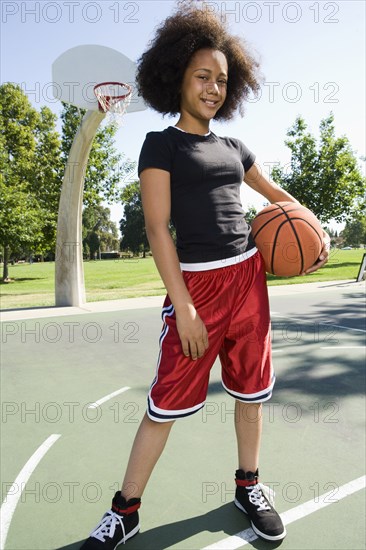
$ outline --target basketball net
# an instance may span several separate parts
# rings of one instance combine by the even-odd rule
[[[125,114],[132,97],[132,88],[127,84],[119,82],[106,82],[95,85],[94,92],[99,104],[99,111],[107,113],[106,124],[111,124],[118,128],[122,126],[124,114]]]

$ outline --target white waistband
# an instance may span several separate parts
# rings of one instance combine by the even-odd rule
[[[214,269],[227,267],[241,262],[246,260],[252,256],[257,252],[257,248],[255,247],[248,251],[236,256],[228,258],[208,262],[192,263],[180,263],[181,271],[190,271],[194,272],[210,270]]]

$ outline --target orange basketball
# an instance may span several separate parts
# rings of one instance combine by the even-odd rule
[[[258,214],[252,222],[252,233],[257,247],[263,256],[267,272],[279,276],[291,277],[299,275],[313,265],[319,257],[323,244],[323,231],[317,218],[311,211],[298,203],[290,202],[277,202],[266,207]]]

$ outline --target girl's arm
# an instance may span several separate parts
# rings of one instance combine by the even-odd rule
[[[295,198],[286,191],[280,187],[274,182],[269,181],[262,173],[260,168],[258,164],[254,163],[251,167],[245,174],[244,180],[251,188],[259,193],[265,197],[271,203],[281,201],[298,202]]]
[[[140,174],[141,193],[146,231],[150,246],[156,265],[171,301],[174,306],[176,315],[177,329],[182,343],[183,353],[187,356],[191,355],[194,360],[203,355],[208,346],[208,337],[206,328],[195,309],[193,301],[185,284],[181,271],[178,256],[169,229],[171,201],[170,190],[170,175],[167,171],[154,168],[147,168]]]
[[[254,190],[262,195],[271,203],[281,201],[298,202],[294,197],[275,183],[268,180],[262,173],[258,164],[254,163],[251,167],[245,174],[244,181]],[[323,247],[316,263],[305,272],[307,274],[314,272],[324,265],[328,260],[330,243],[330,239],[327,233],[323,231]]]

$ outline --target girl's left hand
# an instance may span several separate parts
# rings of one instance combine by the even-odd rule
[[[330,237],[327,233],[323,231],[323,247],[320,254],[318,259],[315,263],[315,264],[305,271],[305,272],[301,274],[304,275],[312,273],[316,271],[324,265],[326,264],[329,258],[330,241]]]

